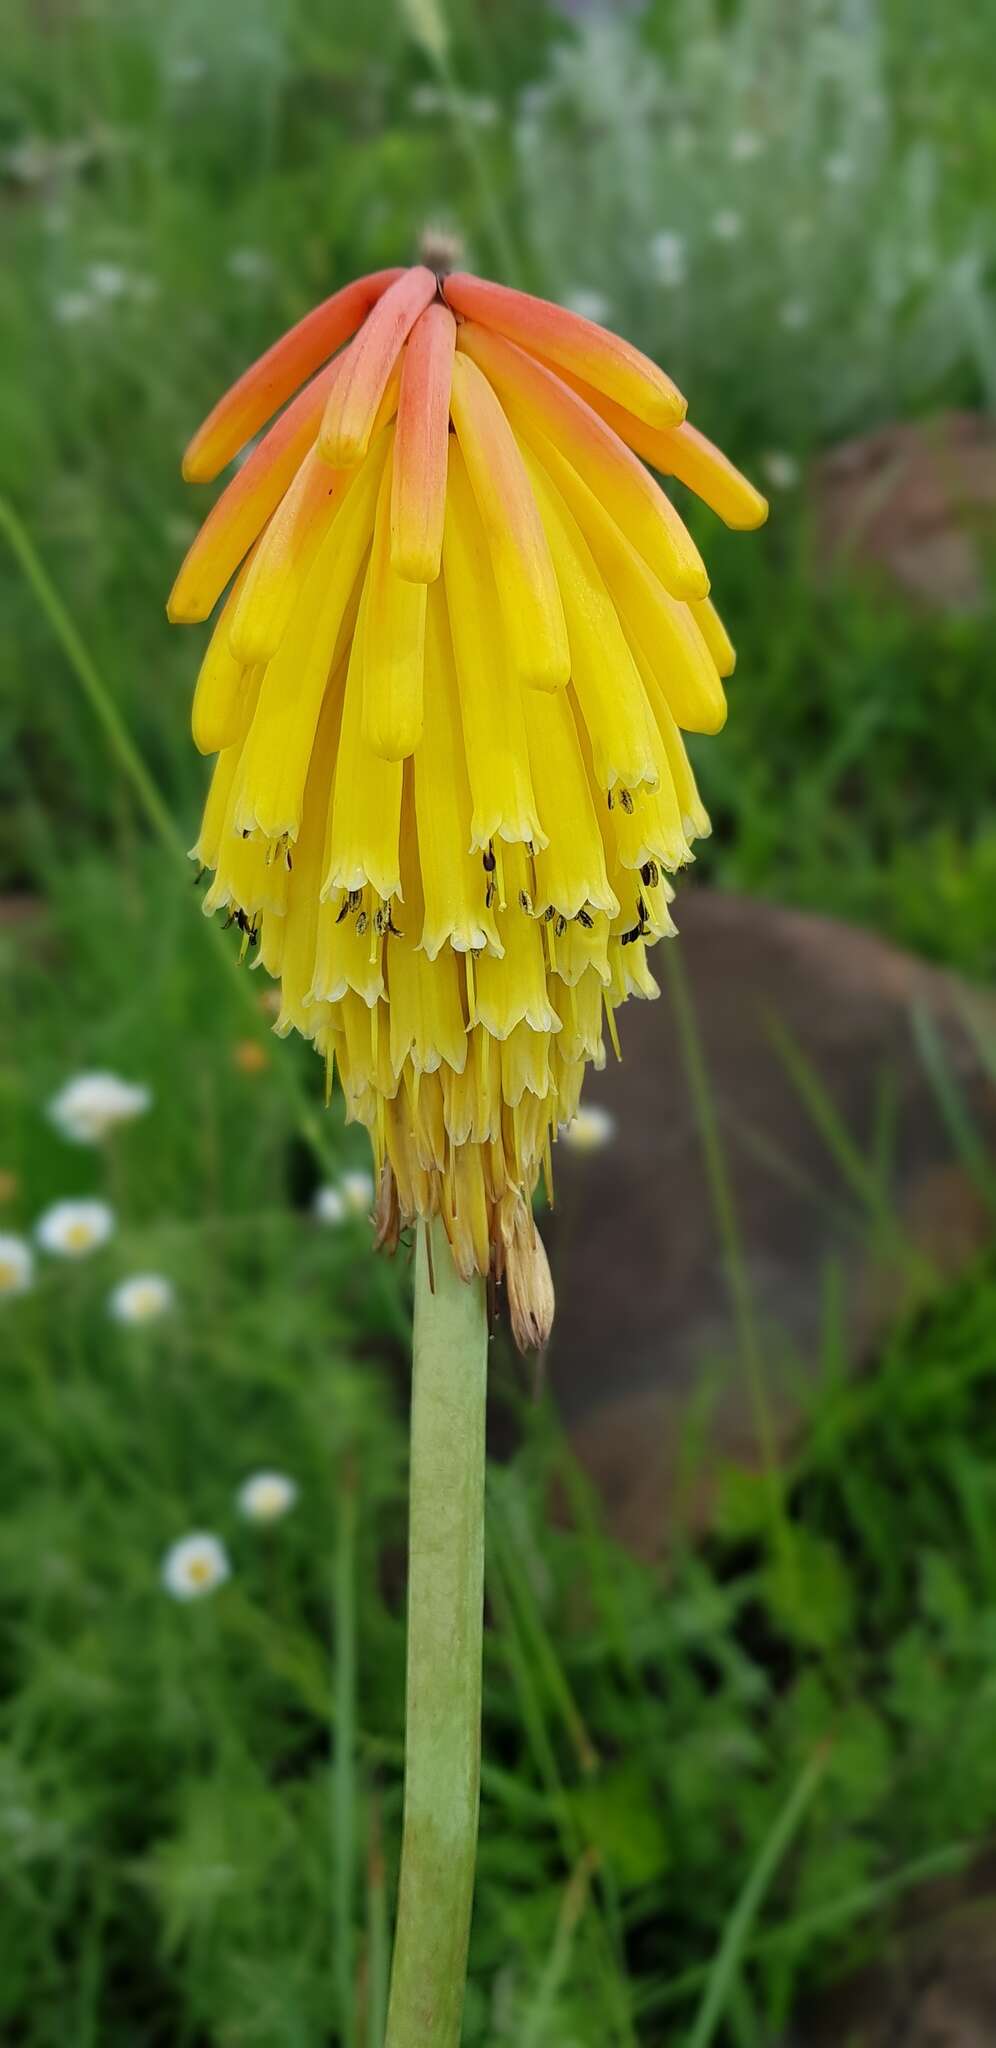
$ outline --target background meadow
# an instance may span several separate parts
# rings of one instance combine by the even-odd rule
[[[698,869],[726,887],[850,919],[983,983],[996,960],[992,543],[981,521],[971,604],[865,572],[861,541],[831,559],[821,492],[828,452],[853,436],[954,411],[985,420],[996,396],[996,122],[990,94],[993,8],[893,0],[662,0],[604,9],[466,0],[175,3],[13,1],[0,91],[0,581],[7,627],[0,650],[0,1231],[34,1248],[30,1275],[3,1248],[0,1794],[0,2036],[27,2046],[375,2048],[381,2038],[400,1815],[409,1270],[367,1256],[362,1136],[322,1109],[321,1070],[309,1048],[272,1039],[264,989],[199,910],[186,857],[206,776],[187,735],[199,633],[166,629],[163,599],[203,507],[178,479],[182,445],[220,388],[283,327],[349,275],[407,257],[427,220],[458,229],[471,267],[566,300],[644,345],[692,395],[696,419],[771,493],[772,521],[759,537],[707,532],[715,587],[739,645],[728,728],[698,762],[715,830]],[[651,1570],[612,1544],[544,1386],[495,1342],[481,1864],[465,2035],[468,2048],[755,2048],[804,2040],[830,1988],[902,1945],[907,1902],[926,1882],[977,1869],[996,1827],[996,1267],[984,1259],[891,1331],[869,1376],[849,1385],[828,1359],[770,1517],[749,1474],[726,1473],[714,1527]],[[95,1143],[74,1141],[48,1107],[74,1075],[120,1074],[150,1099]],[[161,1575],[171,1545],[201,1529],[222,1543],[230,1575],[203,1599],[178,1600]],[[67,1199],[94,1199],[112,1211],[106,1241],[67,1255],[64,1219],[37,1242],[39,1218]],[[249,1476],[271,1470],[297,1489],[285,1512],[255,1518],[237,1498]],[[123,1315],[119,1284],[148,1273],[168,1282],[160,1314]],[[961,1122],[957,1141],[992,1198],[982,1136]]]

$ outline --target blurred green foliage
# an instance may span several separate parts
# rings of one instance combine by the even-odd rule
[[[986,10],[827,0],[788,10],[770,0],[660,0],[604,17],[507,0],[175,4],[106,0],[52,9],[14,0],[0,88],[0,200],[9,253],[0,281],[0,477],[187,841],[205,780],[186,733],[198,634],[167,631],[163,598],[204,503],[179,484],[183,441],[222,386],[281,328],[346,276],[408,255],[427,219],[456,225],[475,266],[603,309],[686,381],[696,418],[754,469],[776,457],[771,527],[747,541],[701,522],[718,595],[741,649],[729,728],[698,759],[716,830],[703,865],[728,883],[866,922],[981,978],[996,955],[992,606],[958,618],[911,610],[855,572],[824,575],[806,475],[826,440],[908,411],[991,400],[996,127],[986,77]],[[15,1178],[3,1225],[27,1232],[44,1203],[69,1192],[105,1192],[119,1215],[112,1245],[79,1267],[43,1266],[33,1293],[5,1304],[4,1706],[0,1710],[0,2033],[31,2048],[55,2044],[377,2044],[398,1836],[403,1652],[405,1266],[369,1261],[357,1225],[324,1230],[308,1212],[316,1178],[362,1156],[321,1102],[314,1056],[268,1040],[255,976],[233,974],[181,868],[158,844],[14,557],[2,553],[0,840],[3,885],[31,914],[0,928],[2,1170]],[[565,2048],[712,2039],[740,2048],[771,2038],[822,1986],[879,1950],[918,1877],[963,1867],[996,1825],[991,1733],[996,1664],[992,1273],[982,1270],[899,1330],[867,1385],[840,1385],[831,1345],[777,1528],[763,1483],[731,1470],[711,1541],[678,1543],[664,1580],[613,1549],[553,1416],[502,1355],[495,1390],[519,1446],[490,1480],[485,1806],[466,2042]],[[67,1146],[45,1121],[44,1102],[69,1073],[97,1065],[149,1082],[155,1108],[101,1155]],[[198,1524],[219,1531],[233,1554],[233,1580],[201,1605],[173,1605],[157,1578],[166,1545]],[[114,1325],[105,1306],[114,1279],[146,1268],[175,1281],[176,1311],[146,1330]],[[297,1479],[300,1504],[270,1530],[240,1523],[233,1495],[247,1471],[273,1464]],[[355,1631],[359,1689],[345,1705],[335,1677]],[[355,1785],[355,1829],[343,1838],[334,1774]],[[243,1042],[270,1048],[259,1072],[239,1062]],[[343,1939],[355,1998],[341,2008]],[[346,1870],[349,1926],[332,1916]]]

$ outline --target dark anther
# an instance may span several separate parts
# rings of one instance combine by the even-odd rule
[[[610,811],[614,808],[614,794],[611,789],[607,791],[607,806]]]
[[[655,887],[659,879],[659,871],[655,861],[649,860],[641,868],[641,877],[645,885],[649,888]]]
[[[560,939],[564,935],[567,925],[567,918],[563,915],[558,915],[554,927],[555,938]]]
[[[530,898],[525,890],[521,889],[519,893],[519,900],[520,906],[526,914],[531,914],[532,906]]]
[[[349,890],[347,899],[349,911],[352,913],[357,911],[360,907],[362,900],[362,890]]]
[[[543,922],[550,923],[554,917],[555,911],[553,904],[548,904],[543,913]]]
[[[583,908],[577,914],[577,920],[584,928],[589,930],[593,928],[593,918],[587,910]]]
[[[490,878],[487,885],[485,897],[485,905],[487,909],[491,908],[495,899],[497,887],[495,880]]]
[[[347,894],[344,898],[336,915],[335,922],[337,924],[341,923],[346,917],[350,907],[349,897]]]
[[[641,894],[637,899],[637,908],[638,920],[641,926],[646,924],[647,916],[647,907]]]
[[[357,917],[356,922],[356,930],[358,935],[362,936],[366,931],[368,924],[368,917],[366,911],[361,911]]]
[[[394,924],[391,909],[389,908],[387,913],[386,928],[388,933],[401,937],[403,934]]]
[[[240,837],[245,841],[249,839],[251,835],[249,828],[242,828]]]
[[[236,911],[234,906],[229,912],[224,922],[222,929],[227,930],[235,922],[236,916]]]
[[[205,866],[201,865],[197,869],[192,878],[194,888],[199,886],[205,876],[206,870]]]
[[[496,865],[496,859],[492,845],[489,841],[488,847],[482,857],[484,870],[488,873],[492,873],[495,869]]]
[[[285,861],[287,870],[292,872],[293,866],[293,861],[289,847],[285,849]]]
[[[620,790],[620,802],[625,812],[629,815],[633,814],[634,806],[634,801],[631,792],[627,789]]]

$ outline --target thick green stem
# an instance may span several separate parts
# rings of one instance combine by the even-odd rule
[[[474,1876],[479,1802],[487,1321],[483,1282],[459,1280],[443,1230],[436,1224],[419,1232],[416,1275],[411,1433],[406,1748],[403,1842],[386,2048],[456,2048],[460,2035]]]

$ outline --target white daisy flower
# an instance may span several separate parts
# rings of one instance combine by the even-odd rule
[[[195,1531],[180,1539],[172,1545],[163,1558],[161,1576],[165,1589],[176,1599],[186,1601],[199,1598],[214,1590],[230,1576],[230,1563],[224,1544],[210,1532]]]
[[[74,1258],[84,1257],[107,1242],[113,1231],[115,1220],[113,1210],[102,1200],[83,1198],[58,1201],[44,1211],[36,1226],[36,1239],[43,1249],[59,1256]]]
[[[761,458],[760,466],[767,481],[775,490],[786,490],[794,488],[799,480],[799,464],[791,454],[780,451],[770,451]]]
[[[89,265],[86,275],[88,285],[96,297],[110,301],[121,297],[128,288],[130,281],[130,273],[119,265],[104,261],[99,261]]]
[[[597,289],[580,286],[568,292],[565,297],[566,306],[580,316],[597,324],[604,324],[611,312],[610,303],[606,295]]]
[[[48,1105],[48,1114],[64,1136],[73,1142],[97,1144],[120,1124],[130,1122],[148,1109],[152,1098],[147,1087],[130,1083],[111,1073],[98,1071],[79,1075],[67,1083]]]
[[[617,1118],[610,1112],[599,1104],[589,1103],[581,1106],[570,1123],[562,1127],[560,1134],[561,1142],[576,1152],[588,1153],[600,1150],[613,1139],[617,1128]]]
[[[678,288],[684,283],[686,274],[686,242],[681,235],[671,230],[662,230],[651,238],[649,246],[650,266],[656,283],[668,288]]]
[[[318,1220],[326,1224],[337,1225],[350,1218],[366,1217],[372,1208],[375,1190],[372,1176],[366,1170],[346,1170],[335,1183],[324,1184],[316,1190],[313,1200],[313,1211]]]
[[[739,238],[742,230],[741,216],[733,209],[723,209],[716,213],[711,222],[711,232],[715,239],[726,242],[731,242]]]
[[[323,1184],[316,1189],[313,1200],[313,1212],[319,1222],[329,1225],[336,1225],[344,1221],[347,1213],[345,1200],[339,1186],[332,1184]]]
[[[345,1203],[346,1211],[349,1215],[357,1217],[367,1217],[373,1205],[375,1189],[372,1175],[364,1170],[348,1170],[341,1175],[339,1185]]]
[[[0,1233],[0,1298],[22,1294],[30,1290],[33,1274],[33,1257],[31,1249],[26,1241],[12,1233]]]
[[[250,1475],[238,1490],[237,1505],[244,1517],[250,1521],[266,1523],[279,1519],[293,1507],[298,1497],[298,1488],[294,1481],[282,1473],[264,1470]]]
[[[125,1279],[112,1291],[108,1303],[109,1312],[113,1319],[124,1324],[135,1325],[156,1320],[172,1308],[175,1301],[175,1291],[170,1281],[163,1276],[155,1274],[140,1274]]]

